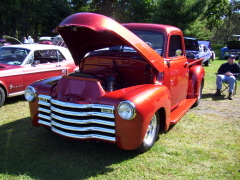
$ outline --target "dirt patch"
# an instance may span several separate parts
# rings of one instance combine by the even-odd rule
[[[198,107],[194,108],[191,109],[191,111],[196,113],[198,115],[203,115],[216,116],[214,115],[220,116],[223,118],[227,119],[231,118],[233,120],[239,120],[237,121],[240,125],[240,90],[238,89],[237,88],[237,93],[234,95],[233,100],[228,100],[227,98],[228,92],[224,92],[224,94],[220,96],[213,96],[214,93],[215,93],[214,90],[210,90],[214,92],[209,92],[203,92],[202,99]]]

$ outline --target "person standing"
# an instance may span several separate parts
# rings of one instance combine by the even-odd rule
[[[34,40],[30,37],[32,36],[28,36],[28,43],[33,44],[34,42]]]
[[[28,41],[26,37],[23,38],[23,43],[26,44],[28,43]]]
[[[235,55],[229,55],[228,58],[228,62],[224,63],[219,67],[218,72],[217,78],[216,81],[217,90],[215,94],[213,95],[217,96],[221,95],[222,82],[225,82],[229,84],[229,92],[228,99],[231,100],[233,99],[233,92],[235,84],[236,78],[234,74],[239,73],[240,73],[240,65],[236,63],[235,62]]]

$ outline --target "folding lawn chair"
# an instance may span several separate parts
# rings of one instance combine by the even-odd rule
[[[235,95],[237,91],[237,85],[239,80],[240,82],[240,73],[235,73],[237,74],[232,74],[236,77],[234,91],[233,90],[233,95]],[[223,82],[222,85],[223,85],[222,88],[221,93],[225,93],[223,92],[228,91],[229,87],[229,84],[227,82]],[[216,75],[218,75],[217,72]]]

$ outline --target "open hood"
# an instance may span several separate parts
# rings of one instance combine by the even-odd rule
[[[12,45],[17,44],[22,44],[19,40],[13,37],[5,35],[3,35],[3,38],[7,40],[6,41],[12,44]]]
[[[234,49],[239,49],[240,51],[240,41],[238,40],[235,40],[227,42],[227,46],[229,50]]]
[[[187,51],[199,51],[199,46],[197,38],[184,37],[185,47]]]
[[[110,18],[99,14],[91,13],[78,13],[69,16],[61,22],[59,26],[55,28],[55,32],[58,32],[62,37],[71,53],[76,65],[79,65],[86,53],[99,49],[108,47],[115,46],[127,45],[133,48],[150,64],[159,71],[161,72],[163,71],[164,61],[162,57],[153,49],[137,36],[129,30],[117,22]]]

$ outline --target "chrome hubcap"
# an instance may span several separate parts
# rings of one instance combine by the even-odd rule
[[[148,128],[144,138],[145,143],[147,144],[151,144],[154,140],[157,129],[157,119],[155,113],[149,125],[148,124]]]

